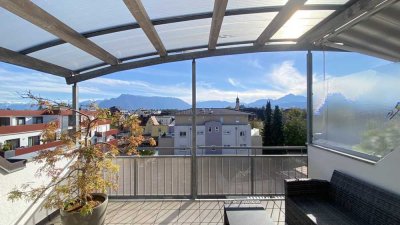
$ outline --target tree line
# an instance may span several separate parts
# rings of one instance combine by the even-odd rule
[[[273,111],[269,100],[266,105],[264,113],[263,130],[262,132],[263,146],[304,146],[306,143],[306,111],[303,109],[294,109],[296,108],[281,110],[277,104]]]

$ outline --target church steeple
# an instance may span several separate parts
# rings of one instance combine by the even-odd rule
[[[240,109],[240,103],[238,95],[237,94],[236,103],[235,110],[239,111]]]

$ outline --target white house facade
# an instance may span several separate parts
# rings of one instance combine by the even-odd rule
[[[196,143],[197,147],[197,154],[200,155],[205,154],[209,155],[232,154],[248,154],[249,149],[241,149],[236,147],[251,147],[251,128],[248,122],[248,113],[227,109],[197,109]],[[175,155],[189,155],[192,142],[191,110],[185,110],[175,114],[174,141]]]

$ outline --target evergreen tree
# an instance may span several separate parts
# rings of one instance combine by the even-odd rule
[[[283,123],[282,120],[282,113],[278,106],[275,106],[272,123],[272,134],[271,132],[272,144],[275,146],[280,146],[284,145]]]
[[[263,146],[271,146],[272,144],[272,135],[271,137],[272,131],[272,111],[270,101],[268,101],[266,106],[265,109],[264,120],[263,133],[262,131]]]
[[[304,146],[306,142],[307,137],[306,136],[306,129],[307,131],[306,124],[306,111],[302,109],[288,109],[284,111],[284,127],[285,145],[290,146]]]

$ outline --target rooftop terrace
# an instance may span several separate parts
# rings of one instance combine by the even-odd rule
[[[120,157],[115,160],[121,166],[119,188],[115,191],[108,191],[111,198],[107,219],[107,224],[222,224],[222,199],[238,196],[276,196],[284,194],[283,179],[305,177],[330,180],[333,170],[340,170],[398,195],[400,190],[398,175],[400,158],[399,143],[399,120],[390,120],[385,117],[391,109],[392,99],[386,101],[390,97],[397,96],[398,72],[397,64],[388,69],[369,71],[336,79],[325,79],[325,54],[323,60],[324,76],[322,85],[315,84],[313,68],[313,52],[324,51],[356,52],[395,62],[400,62],[400,2],[396,0],[279,0],[275,1],[207,0],[190,0],[186,5],[177,0],[165,0],[162,5],[158,0],[88,1],[0,0],[0,61],[65,78],[66,84],[72,84],[72,104],[75,109],[79,108],[79,82],[120,71],[179,61],[192,60],[192,110],[186,113],[192,117],[192,154],[188,156],[148,157]],[[307,155],[221,156],[196,156],[196,59],[208,57],[259,52],[274,52],[278,51],[304,51],[306,57],[307,79]],[[15,224],[37,224],[55,211],[38,209],[42,201],[13,203],[6,201],[4,192],[23,181],[50,182],[44,179],[31,179],[37,166],[27,162],[27,168],[10,174],[2,174],[2,185],[0,199],[0,223]],[[352,110],[357,102],[352,98],[343,98],[351,101],[346,104],[328,105],[326,99],[333,94],[343,94],[344,90],[352,93],[351,97],[366,92],[378,97],[366,103],[362,102],[363,109]],[[284,224],[283,199],[260,199],[266,207],[266,215],[278,224]],[[373,81],[373,85],[359,85],[366,80]],[[362,129],[352,129],[354,124],[363,124]],[[351,68],[352,61],[342,63]],[[49,223],[60,223],[56,218]],[[361,65],[369,70],[368,65]]]

